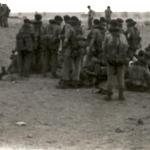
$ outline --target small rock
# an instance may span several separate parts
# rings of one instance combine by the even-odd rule
[[[137,125],[144,125],[144,121],[142,119],[138,119],[137,121]]]
[[[117,133],[123,133],[124,131],[122,129],[118,128],[114,131]]]
[[[31,134],[27,135],[27,138],[33,138],[33,136],[34,135]]]
[[[19,126],[26,126],[27,125],[26,122],[20,121],[16,122],[16,125]]]

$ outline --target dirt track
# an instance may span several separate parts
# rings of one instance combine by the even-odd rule
[[[58,81],[47,78],[43,78],[39,76],[33,76],[29,79],[19,80],[16,82],[12,82],[4,81],[0,82],[0,149],[8,148],[9,147],[13,149],[25,149],[29,148],[44,149],[81,150],[150,150],[150,93],[136,93],[126,92],[126,102],[120,102],[116,100],[117,94],[114,95],[114,101],[110,102],[103,101],[103,96],[95,94],[95,89],[59,90],[55,88]],[[15,39],[14,39],[17,28],[14,24],[8,29],[0,30],[1,34],[4,35],[0,40],[1,44],[1,55],[0,59],[2,63],[8,64],[8,58],[10,54],[10,51],[14,46]],[[25,126],[17,126],[16,121],[23,121],[28,124]]]

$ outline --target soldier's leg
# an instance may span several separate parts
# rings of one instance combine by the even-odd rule
[[[125,70],[125,66],[124,65],[122,66],[117,67],[117,75],[118,87],[119,91],[118,96],[119,100],[124,100],[125,99],[124,96],[124,78]]]
[[[53,77],[57,77],[57,73],[56,75],[58,63],[57,62],[57,51],[53,51],[55,52],[52,52],[51,61],[51,72]]]
[[[27,77],[29,76],[31,69],[32,55],[32,53],[31,52],[27,52],[26,51],[25,56],[24,60],[25,58],[24,62],[25,60],[24,65],[24,76]]]
[[[19,51],[18,54],[17,59],[18,67],[18,71],[20,76],[23,76],[23,55],[22,51]]]
[[[81,58],[80,55],[77,59],[76,57],[75,60],[73,62],[73,81],[74,83],[73,82],[74,86],[78,86],[79,84],[80,79],[81,65]]]
[[[111,97],[113,93],[113,81],[114,71],[114,67],[108,64],[107,67],[107,86],[108,94],[106,99],[109,100],[111,100],[112,97]]]

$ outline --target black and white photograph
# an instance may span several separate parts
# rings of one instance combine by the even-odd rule
[[[150,150],[150,1],[146,0],[130,1],[132,0],[0,0],[0,150]]]

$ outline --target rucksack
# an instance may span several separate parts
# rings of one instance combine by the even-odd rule
[[[127,47],[127,42],[123,34],[120,34],[117,36],[110,35],[108,39],[107,45],[106,46],[106,50],[107,52],[106,57],[108,64],[115,66],[123,65],[128,63],[127,53],[128,45]]]
[[[16,40],[16,49],[19,51],[32,51],[33,47],[33,43],[31,34],[22,32],[21,32],[17,35]]]

